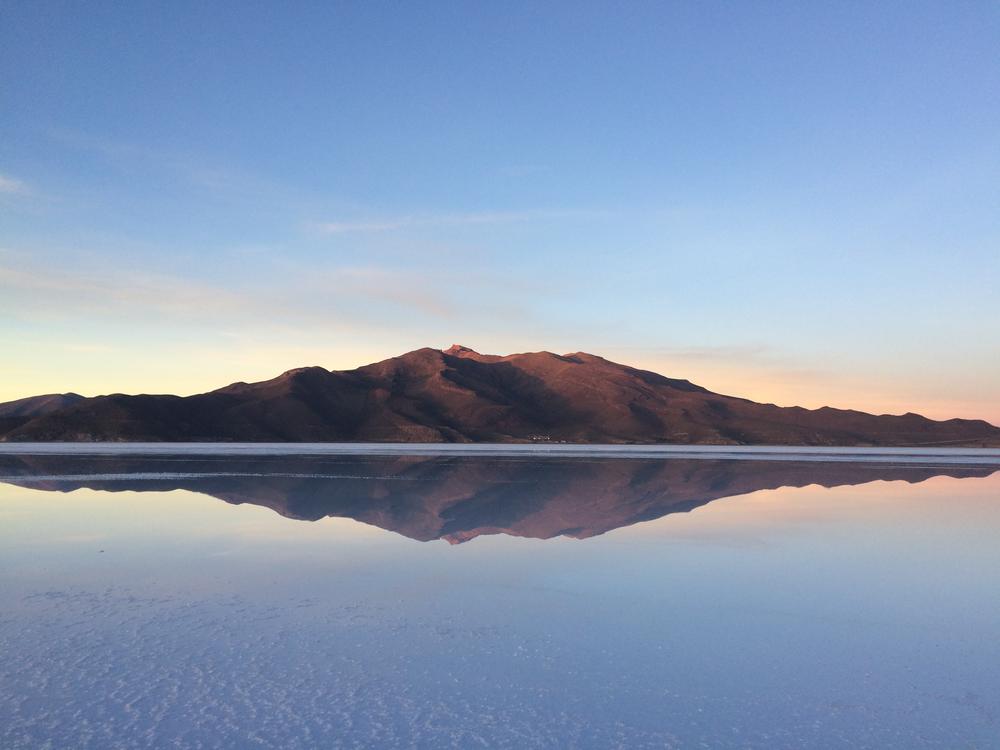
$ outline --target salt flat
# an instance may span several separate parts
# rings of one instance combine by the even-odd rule
[[[996,717],[1000,715],[1000,599],[1000,466],[919,468],[917,464],[715,461],[698,459],[536,458],[349,456],[95,456],[3,457],[26,486],[0,483],[0,746],[3,750],[145,748],[509,748],[784,750],[807,747],[828,750],[996,747]],[[291,476],[296,465],[321,469],[319,480]],[[172,467],[217,466],[188,480]],[[94,473],[122,469],[118,483]],[[33,477],[62,467],[72,475]],[[170,472],[143,474],[156,464]]]
[[[352,443],[76,443],[53,442],[49,443],[0,443],[0,455],[134,455],[227,456],[387,455],[518,457],[556,457],[663,458],[750,460],[885,462],[1000,465],[1000,449],[989,448],[905,447],[876,447],[740,446],[675,445],[609,445],[538,443],[528,444]]]

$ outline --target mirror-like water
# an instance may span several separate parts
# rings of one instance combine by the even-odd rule
[[[691,457],[388,455],[0,455],[0,748],[270,747],[994,748],[1000,727],[1000,468],[994,459],[823,461]]]

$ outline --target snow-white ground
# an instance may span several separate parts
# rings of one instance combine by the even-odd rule
[[[1000,464],[1000,449],[934,447],[930,448],[883,448],[774,446],[607,445],[544,443],[519,444],[340,443],[57,443],[14,443],[0,443],[0,455],[184,455],[255,456],[367,455],[488,456],[648,458],[664,458],[749,460],[933,462],[963,464]]]

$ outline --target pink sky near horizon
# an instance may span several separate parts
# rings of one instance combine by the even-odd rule
[[[918,413],[933,419],[983,419],[1000,426],[1000,399],[992,397],[997,387],[984,376],[965,383],[963,392],[945,392],[936,379],[919,374],[902,381],[892,373],[873,373],[869,376],[843,371],[796,366],[792,359],[770,359],[733,350],[728,357],[699,350],[654,351],[608,347],[539,347],[530,350],[587,351],[620,363],[691,381],[716,392],[776,405],[814,408],[829,406],[881,414]],[[152,350],[136,356],[134,350],[110,347],[73,345],[37,353],[33,358],[13,359],[0,383],[0,402],[44,393],[73,391],[88,396],[116,393],[173,393],[187,395],[213,390],[233,382],[266,380],[294,367],[318,364],[329,369],[350,369],[404,353],[418,347],[345,349],[333,351],[304,346],[218,350],[182,347],[157,354]],[[510,348],[469,346],[483,353],[511,354]],[[446,348],[448,344],[437,342],[437,348]]]

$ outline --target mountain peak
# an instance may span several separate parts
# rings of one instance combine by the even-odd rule
[[[476,355],[479,353],[466,346],[458,344],[454,344],[444,351],[444,353],[449,355],[456,356]]]
[[[238,384],[195,396],[122,396],[87,399],[63,395],[44,396],[0,405],[0,441],[100,440],[105,441],[202,441],[625,443],[820,445],[960,445],[995,446],[1000,444],[1000,429],[981,421],[959,420],[936,422],[913,416],[877,416],[844,409],[808,410],[778,407],[714,393],[695,385],[579,352],[561,356],[546,351],[499,355],[480,354],[457,343],[445,350],[427,347],[350,371],[329,371],[321,367],[300,368],[260,383]]]
[[[83,396],[73,392],[58,394],[48,394],[24,398],[9,402],[0,404],[0,418],[7,417],[35,417],[51,413],[85,400]]]

